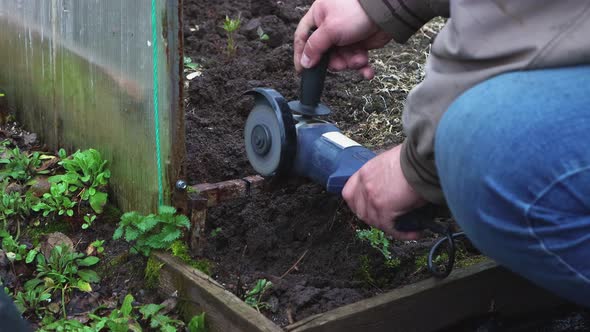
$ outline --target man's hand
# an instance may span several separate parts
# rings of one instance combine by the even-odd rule
[[[368,50],[384,47],[393,37],[382,31],[367,15],[357,0],[316,0],[300,22],[294,36],[294,60],[297,71],[315,66],[319,61],[323,53],[335,46],[329,66],[332,71],[356,70],[367,79],[373,79],[375,70],[369,65]],[[316,31],[309,38],[309,32],[315,27]]]
[[[403,215],[427,203],[421,196],[414,191],[407,181],[401,169],[400,159],[401,145],[376,157],[368,162],[355,174],[349,179],[342,193],[343,197],[358,217],[368,224],[382,230],[386,233],[402,240],[413,240],[419,238],[420,233],[402,233],[394,230],[394,221],[396,217]]]

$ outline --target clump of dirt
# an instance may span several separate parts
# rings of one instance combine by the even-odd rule
[[[426,252],[433,238],[418,242],[394,242],[393,253],[400,265],[388,269],[381,254],[356,238],[356,229],[361,226],[340,198],[326,194],[320,187],[312,184],[286,184],[277,189],[268,190],[249,199],[239,200],[211,210],[208,217],[208,231],[215,234],[209,238],[205,257],[216,263],[214,276],[240,297],[260,278],[269,279],[275,285],[266,298],[270,308],[264,312],[276,322],[282,325],[368,297],[392,288],[426,278],[427,272],[414,261]],[[252,101],[242,94],[255,87],[271,87],[283,94],[288,100],[296,99],[300,80],[293,68],[292,36],[298,22],[311,4],[312,0],[276,1],[271,0],[225,1],[185,0],[184,13],[185,55],[200,65],[201,75],[188,83],[186,124],[187,128],[187,172],[190,183],[216,182],[253,175],[254,171],[248,164],[243,145],[243,126],[252,107]],[[376,149],[386,149],[402,141],[400,117],[403,101],[411,85],[421,79],[424,57],[434,33],[426,31],[413,38],[406,46],[392,45],[376,54],[375,65],[380,72],[375,80],[368,82],[355,73],[328,73],[323,100],[333,111],[329,119],[359,142]],[[229,56],[226,50],[226,33],[221,26],[226,16],[241,19],[242,25],[235,37],[238,48],[235,56]],[[259,38],[259,29],[270,37],[265,41]]]

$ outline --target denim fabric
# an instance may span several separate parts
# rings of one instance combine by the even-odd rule
[[[590,66],[575,67],[509,73],[495,77],[468,90],[452,104],[439,124],[435,141],[436,163],[444,193],[453,215],[475,245],[484,253],[511,270],[564,297],[590,307]]]

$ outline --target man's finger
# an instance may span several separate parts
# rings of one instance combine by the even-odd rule
[[[390,235],[396,239],[404,241],[414,241],[420,239],[422,236],[422,234],[418,232],[400,232],[394,229],[386,233]]]
[[[368,53],[366,50],[358,49],[350,49],[348,54],[347,55],[347,64],[348,68],[354,70],[358,70],[365,67],[369,64],[369,60]]]
[[[303,68],[310,68],[316,65],[320,60],[323,54],[329,50],[333,45],[333,37],[330,33],[326,27],[326,24],[323,24],[308,38],[303,51],[300,62]]]
[[[375,76],[375,72],[374,68],[370,65],[368,65],[360,69],[358,69],[358,71],[365,79],[370,80],[374,78]]]
[[[329,65],[329,69],[332,71],[342,71],[347,69],[347,64],[345,59],[337,52],[331,53],[331,57]]]
[[[303,69],[301,65],[301,57],[303,53],[305,46],[309,36],[309,31],[311,31],[315,26],[312,10],[310,9],[301,20],[294,34],[294,64],[297,71],[299,72]]]

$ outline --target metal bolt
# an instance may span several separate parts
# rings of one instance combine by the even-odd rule
[[[175,185],[176,189],[179,191],[185,191],[188,187],[188,185],[186,181],[182,180],[178,180]]]

